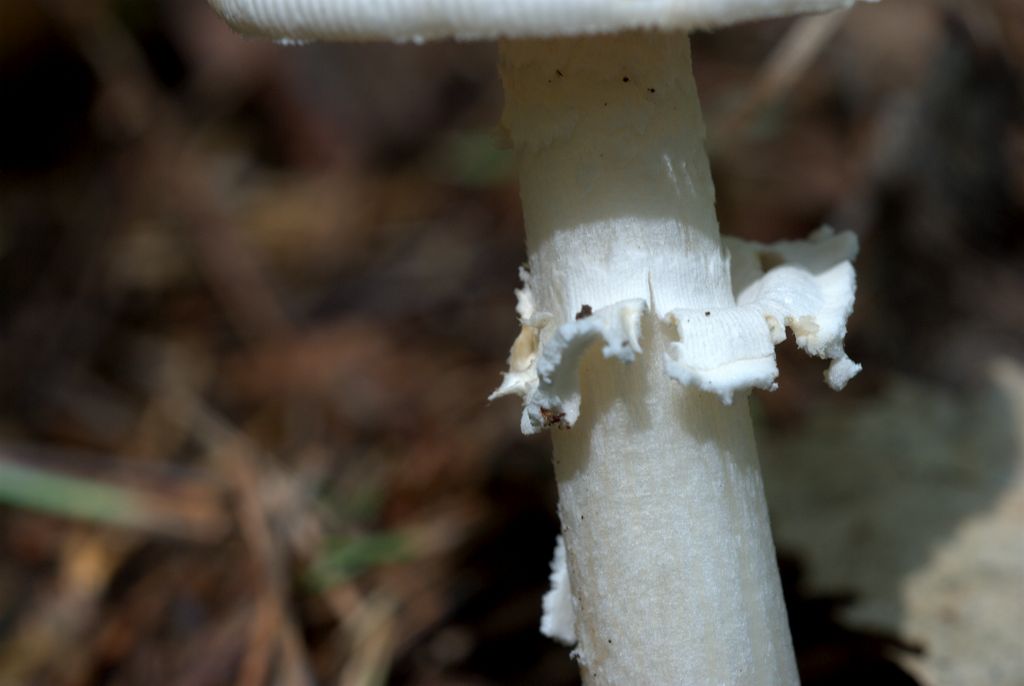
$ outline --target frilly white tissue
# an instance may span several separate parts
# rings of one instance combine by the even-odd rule
[[[730,254],[735,306],[671,310],[664,320],[675,328],[679,339],[671,344],[664,363],[669,378],[717,395],[728,405],[735,394],[756,387],[774,391],[778,374],[774,346],[785,340],[787,327],[793,332],[797,345],[808,354],[831,361],[824,380],[838,391],[862,368],[847,356],[843,346],[847,320],[853,309],[856,281],[851,261],[859,249],[855,235],[848,232],[838,233],[824,226],[805,240],[764,244],[728,238],[723,240]],[[603,356],[630,363],[641,351],[639,337],[642,316],[651,308],[643,299],[630,299],[580,314],[576,320],[557,325],[550,314],[537,311],[529,286],[529,274],[522,269],[523,288],[517,290],[517,311],[522,327],[509,355],[509,370],[491,399],[513,394],[523,397],[522,431],[528,435],[550,427],[570,428],[578,421],[581,400],[578,377],[579,360],[594,341],[603,340]]]
[[[563,537],[558,535],[552,561],[549,579],[551,587],[542,600],[543,611],[540,630],[543,635],[570,646],[576,644],[575,617],[571,588],[566,558],[566,552]]]
[[[785,340],[787,327],[793,332],[797,344],[805,353],[832,361],[824,377],[830,386],[839,391],[862,368],[847,357],[843,346],[847,320],[853,309],[856,281],[851,259],[857,254],[857,238],[849,232],[839,234],[824,226],[804,241],[763,244],[728,238],[724,241],[731,255],[736,306],[725,308],[671,310],[667,318],[676,328],[680,340],[672,344],[666,360],[666,372],[672,379],[719,395],[726,404],[731,403],[734,393],[756,387],[774,391],[778,373],[773,346]]]

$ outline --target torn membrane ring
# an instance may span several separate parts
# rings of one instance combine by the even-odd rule
[[[510,353],[509,368],[502,384],[488,399],[515,394],[524,398],[524,409],[521,424],[522,431],[529,435],[550,427],[571,428],[579,417],[581,401],[578,367],[583,355],[593,342],[600,340],[604,343],[602,352],[605,357],[631,362],[641,350],[639,340],[642,315],[647,311],[647,303],[640,299],[630,299],[601,308],[571,322],[565,323],[551,331],[554,325],[549,314],[534,312],[529,288],[524,277],[524,287],[517,292],[518,302],[517,309],[523,328]],[[520,276],[529,277],[524,269]]]
[[[797,345],[808,354],[831,361],[824,380],[838,391],[862,368],[847,356],[843,346],[847,321],[853,309],[856,281],[851,261],[858,251],[856,236],[848,232],[838,234],[824,226],[805,240],[763,244],[726,238],[725,243],[731,255],[736,306],[725,308],[671,310],[665,319],[676,328],[679,339],[671,344],[665,360],[666,374],[677,382],[716,394],[728,405],[736,394],[756,387],[774,391],[778,374],[774,346],[786,339],[786,327],[793,331]],[[583,318],[556,326],[549,314],[536,312],[529,286],[529,275],[523,270],[524,287],[517,292],[517,311],[523,328],[509,356],[509,371],[491,399],[516,393],[525,400],[521,428],[528,435],[553,426],[569,428],[578,420],[581,404],[577,366],[587,348],[598,339],[604,341],[603,356],[630,363],[641,351],[639,337],[642,315],[650,309],[643,299],[626,300],[600,309]]]

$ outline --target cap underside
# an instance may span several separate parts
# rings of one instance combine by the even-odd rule
[[[548,37],[613,32],[632,29],[704,29],[758,19],[849,7],[856,0],[208,0],[214,9],[239,31],[248,34],[299,40],[403,40],[417,42],[435,39],[453,38],[463,40],[528,37]]]

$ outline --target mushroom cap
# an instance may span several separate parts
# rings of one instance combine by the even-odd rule
[[[241,33],[293,40],[400,40],[416,42],[449,38],[464,40],[503,38],[549,37],[616,32],[633,29],[704,29],[758,19],[850,7],[856,0],[208,0],[214,9]]]

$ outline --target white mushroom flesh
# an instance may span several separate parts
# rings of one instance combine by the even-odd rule
[[[630,0],[423,0],[209,0],[211,5],[230,23],[245,33],[310,40],[406,40],[414,42],[453,37],[462,40],[507,37],[545,37],[603,33],[634,29],[694,29],[728,25],[748,20],[849,7],[855,0]]]

